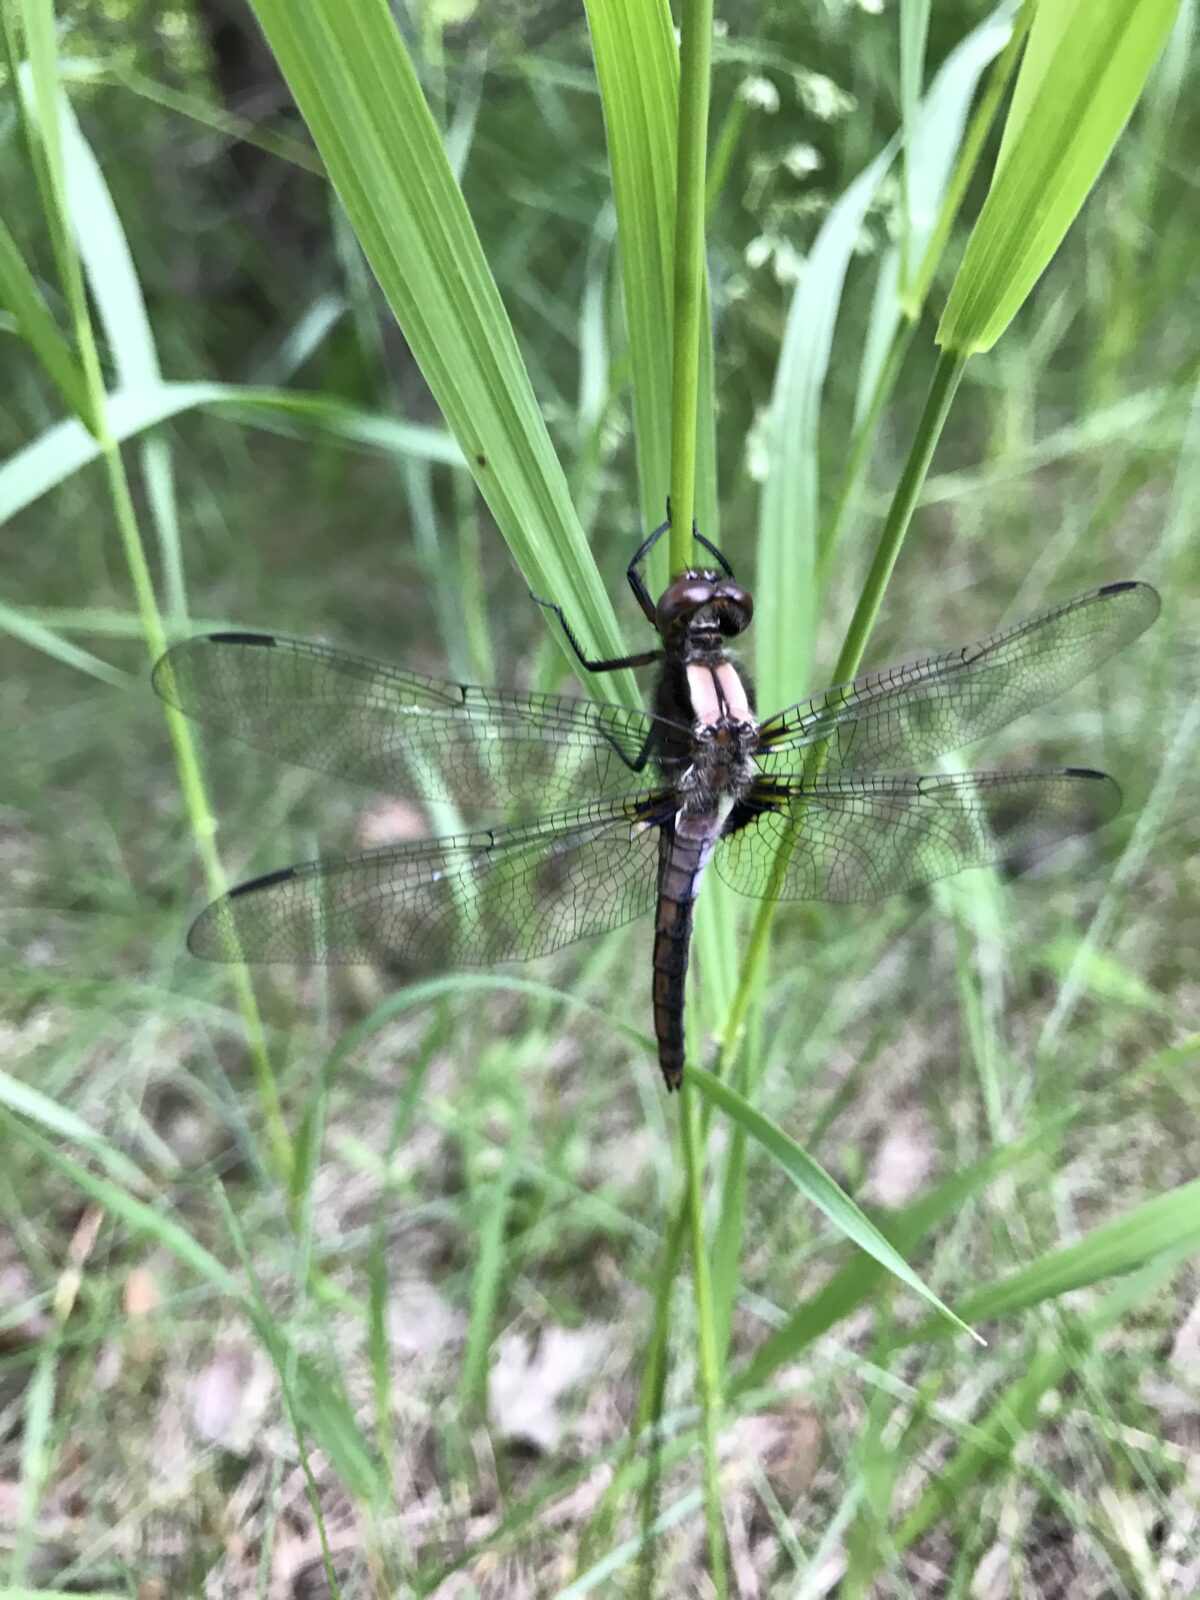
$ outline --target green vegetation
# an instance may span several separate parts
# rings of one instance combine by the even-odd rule
[[[0,308],[4,345],[1,819],[0,1595],[723,1596],[1193,1595],[1200,1591],[1200,1345],[1194,1261],[1200,1246],[1196,610],[1200,463],[1194,0],[831,1],[744,9],[682,4],[683,71],[666,0],[541,7],[371,0],[252,0],[254,17],[223,0],[5,0]],[[394,797],[357,795],[198,731],[152,698],[147,671],[168,640],[222,624],[317,636],[459,679],[561,689],[574,662],[526,590],[560,599],[587,649],[610,655],[646,642],[621,575],[670,490],[757,596],[748,652],[765,712],[870,665],[952,645],[1095,584],[1135,575],[1161,588],[1164,615],[1145,638],[971,762],[1104,766],[1127,792],[1120,821],[1025,880],[973,874],[873,908],[754,905],[707,881],[696,936],[686,1093],[665,1098],[651,1045],[648,923],[519,970],[429,976],[201,967],[182,943],[190,911],[230,880],[327,852],[454,825]],[[708,284],[672,247],[704,223]],[[643,690],[628,672],[585,685],[631,703]],[[676,139],[679,100],[709,149]]]

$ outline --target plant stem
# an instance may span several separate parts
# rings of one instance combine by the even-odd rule
[[[672,523],[669,554],[671,574],[678,574],[692,564],[692,523],[694,519],[701,322],[704,303],[704,225],[706,201],[705,170],[710,84],[713,0],[686,0],[682,14],[674,271],[671,472]]]
[[[888,582],[897,559],[947,415],[965,367],[966,357],[950,351],[940,353],[924,408],[874,556],[836,664],[834,684],[845,683],[857,673]]]
[[[848,682],[857,671],[889,579],[906,534],[944,422],[964,369],[966,357],[944,351],[939,357],[926,403],[881,536],[840,652],[833,680],[836,685]],[[776,853],[766,894],[760,903],[747,946],[747,954],[723,1032],[722,1059],[736,1044],[765,958],[778,898],[774,893],[782,885],[796,834],[795,830]],[[823,761],[821,747],[816,745],[807,770],[815,774]]]
[[[720,1362],[713,1316],[712,1291],[703,1218],[702,1173],[704,1142],[699,1128],[693,1092],[686,1076],[681,1092],[681,1130],[685,1159],[697,1321],[703,1424],[705,1505],[710,1561],[710,1578],[720,1600],[727,1596],[726,1552],[721,1503],[718,1447],[722,1399]]]

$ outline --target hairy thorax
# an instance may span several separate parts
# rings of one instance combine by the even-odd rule
[[[692,660],[685,666],[693,716],[692,760],[677,780],[684,814],[717,814],[722,820],[732,806],[746,795],[756,773],[754,754],[757,744],[757,726],[742,679],[728,658]]]

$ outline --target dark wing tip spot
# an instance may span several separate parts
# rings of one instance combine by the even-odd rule
[[[1103,586],[1097,591],[1099,596],[1104,597],[1122,594],[1136,593],[1146,608],[1146,619],[1142,626],[1149,626],[1160,612],[1162,603],[1160,594],[1152,585],[1140,580],[1121,580]]]
[[[294,867],[286,867],[269,873],[236,886],[229,891],[228,899],[232,900],[251,892],[294,878],[298,875]]]
[[[1110,783],[1114,781],[1107,774],[1095,769],[1088,769],[1080,767],[1070,767],[1064,770],[1067,776]]]
[[[245,645],[263,647],[274,647],[277,642],[275,636],[249,631],[221,631],[205,636],[207,642]]]

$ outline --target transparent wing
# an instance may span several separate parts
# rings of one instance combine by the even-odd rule
[[[576,940],[620,926],[653,906],[657,891],[657,819],[673,813],[670,794],[658,791],[551,815],[537,821],[385,847],[357,857],[325,860],[288,868],[242,885],[204,909],[189,933],[189,949],[203,959],[265,962],[344,963],[387,961],[415,969],[480,965],[544,954]]]
[[[461,686],[307,642],[251,633],[221,633],[190,639],[170,649],[155,666],[151,681],[159,695],[176,709],[285,760],[392,792],[454,803],[469,811],[528,806],[541,810],[563,806],[580,797],[627,794],[632,774],[641,769],[652,721],[644,712],[603,705],[589,700]]]
[[[756,898],[807,899],[840,902],[874,901],[971,867],[1004,862],[1021,869],[1065,838],[1100,826],[1117,814],[1121,803],[1120,787],[1108,776],[1082,768],[1056,772],[896,777],[763,779],[756,785],[743,817],[752,812],[745,826],[722,837],[714,858],[719,875],[737,891]],[[783,877],[772,894],[777,850],[786,842],[794,847]]]
[[[877,771],[915,766],[963,747],[1065,690],[1139,635],[1157,617],[1161,603],[1155,589],[1139,582],[1110,584],[973,645],[910,664],[883,669],[784,710],[762,724],[760,766],[766,771],[795,771],[797,749],[829,739],[824,770]]]

